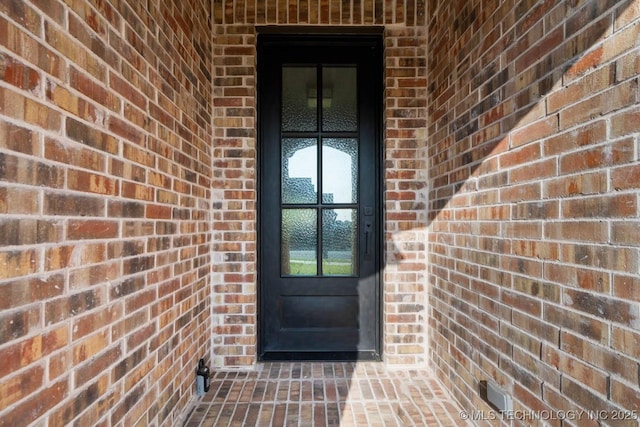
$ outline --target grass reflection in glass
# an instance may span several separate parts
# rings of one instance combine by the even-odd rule
[[[352,276],[352,268],[350,263],[341,262],[337,260],[334,261],[330,260],[325,260],[323,267],[323,275],[327,275]],[[298,276],[316,276],[316,265],[307,261],[297,260],[290,260],[290,274]]]

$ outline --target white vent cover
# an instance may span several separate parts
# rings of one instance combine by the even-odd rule
[[[502,411],[513,411],[513,403],[512,398],[508,395],[495,384],[487,381],[487,400],[499,410]]]

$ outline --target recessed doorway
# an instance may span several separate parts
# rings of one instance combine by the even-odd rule
[[[376,360],[380,358],[381,312],[380,299],[381,231],[381,146],[382,52],[381,37],[369,35],[339,36],[331,35],[303,36],[263,34],[258,38],[259,184],[259,356],[261,360]]]

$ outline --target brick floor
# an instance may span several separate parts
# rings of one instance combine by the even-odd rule
[[[469,425],[459,417],[459,407],[429,371],[388,369],[381,363],[366,362],[312,363],[270,363],[260,364],[255,371],[218,371],[213,374],[210,391],[196,403],[184,427],[217,426],[328,426],[344,427],[357,426],[377,427],[406,426],[458,426]]]

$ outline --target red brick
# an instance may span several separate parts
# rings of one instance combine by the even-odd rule
[[[103,331],[90,336],[74,344],[72,351],[73,351],[73,360],[75,364],[79,364],[87,360],[92,358],[96,355],[101,352],[107,347],[109,339],[108,333]]]
[[[48,215],[65,215],[98,216],[104,216],[104,201],[97,198],[59,194],[46,194],[44,201],[44,212]]]
[[[105,171],[105,156],[101,153],[80,147],[67,145],[60,141],[46,138],[45,143],[45,157],[49,160],[55,161],[67,165],[77,166],[81,168],[88,169],[95,171]]]
[[[542,180],[551,177],[557,176],[557,170],[558,168],[556,159],[546,159],[533,163],[529,163],[521,166],[513,170],[510,174],[510,178],[513,183],[523,182],[533,180]]]
[[[557,47],[564,39],[563,28],[560,27],[554,30],[543,38],[538,40],[535,44],[526,50],[523,55],[518,58],[515,62],[516,72],[518,73],[526,69]]]
[[[636,422],[639,418],[638,413],[640,410],[640,391],[638,391],[637,385],[631,386],[613,379],[611,385],[611,400],[625,409],[617,413],[620,419],[627,421]]]
[[[62,225],[58,223],[43,220],[27,219],[9,219],[0,223],[0,243],[4,246],[10,246],[31,245],[39,243],[57,242],[62,238]]]
[[[108,30],[104,19],[97,14],[90,8],[85,6],[82,10],[76,10],[80,15],[84,15],[84,22],[75,15],[69,16],[68,21],[69,33],[76,39],[82,43],[87,49],[95,54],[105,62],[110,64],[117,60],[116,53],[107,47],[107,40]]]
[[[62,55],[81,68],[85,70],[99,80],[104,80],[106,69],[106,65],[102,62],[92,55],[87,55],[85,50],[71,37],[71,35],[62,31],[45,20],[45,36],[46,42]]]
[[[541,341],[521,331],[517,328],[502,322],[500,329],[500,336],[506,339],[510,344],[519,346],[520,347],[532,354],[539,354],[541,347]]]
[[[555,325],[540,320],[536,317],[529,316],[518,311],[513,311],[513,325],[518,327],[527,332],[539,338],[544,341],[547,341],[554,344],[558,342],[560,328]]]
[[[560,414],[562,410],[564,414],[571,413],[579,414],[582,410],[581,407],[569,399],[562,393],[559,390],[560,387],[556,388],[550,385],[544,384],[544,391],[545,401],[556,411],[555,414]],[[597,425],[598,421],[589,419],[585,416],[581,422],[585,427],[598,427]]]
[[[618,353],[613,352],[609,349],[590,342],[582,338],[567,332],[561,332],[561,340],[560,349],[604,371],[628,380],[629,381],[637,381],[637,364],[631,359]]]
[[[114,73],[110,73],[109,78],[109,82],[110,88],[114,89],[118,94],[124,97],[133,104],[142,109],[146,109],[148,101],[144,94],[140,90],[120,76]],[[163,111],[152,103],[149,103],[150,112],[155,111],[159,113]],[[173,127],[168,125],[170,122],[162,120],[161,122],[166,126]],[[151,114],[157,118],[153,113]]]
[[[0,280],[27,276],[36,272],[40,258],[39,254],[35,250],[31,249],[32,250],[17,250],[9,251],[5,250],[0,253],[0,264],[4,266],[0,272]]]
[[[513,148],[519,146],[554,135],[558,130],[558,117],[555,115],[552,116],[548,116],[541,120],[532,123],[511,133],[511,144]]]
[[[603,46],[598,46],[598,47],[584,54],[568,69],[563,78],[564,82],[569,82],[575,79],[583,76],[590,71],[594,69],[604,62],[604,54],[605,50]],[[571,94],[564,94],[550,102],[550,109],[554,112],[558,106],[566,105],[566,98],[571,98]],[[584,96],[584,92],[578,97],[574,97],[575,99],[579,99]],[[588,87],[588,85],[580,83],[580,85],[584,88]],[[604,67],[605,70],[611,67]],[[558,105],[554,103],[558,101]]]
[[[118,236],[119,227],[117,223],[113,221],[89,220],[74,220],[69,222],[67,235],[69,239],[75,240],[82,239],[97,239],[114,238]]]
[[[73,318],[72,340],[75,341],[96,331],[116,322],[117,319],[122,316],[123,313],[121,305],[116,305],[102,309],[97,312],[91,312],[81,317]]]
[[[565,129],[569,127],[595,119],[604,114],[610,113],[637,102],[637,81],[630,81],[613,86],[605,91],[584,100],[560,112],[560,128]]]
[[[635,105],[638,101],[637,80],[640,62],[630,53],[637,48],[637,8],[622,6],[612,0],[592,4],[524,1],[516,6],[489,7],[474,16],[474,25],[459,27],[463,12],[480,4],[459,1],[435,5],[430,11],[427,107],[430,120],[428,127],[429,220],[431,307],[430,325],[436,332],[430,354],[440,376],[456,386],[464,406],[477,409],[477,380],[495,373],[494,363],[508,373],[518,409],[548,409],[547,404],[565,410],[591,408],[614,409],[608,399],[613,379],[629,387],[637,385],[637,355],[632,357],[636,314],[633,274],[640,264],[634,237],[638,206],[635,194],[640,176],[636,171]],[[505,349],[506,362],[496,354],[494,336],[484,332],[474,345],[478,358],[467,346],[470,325],[464,322],[469,313],[468,296],[458,285],[477,288],[477,305],[500,320],[500,336],[514,347]],[[486,207],[510,210],[510,217],[487,226],[477,221],[491,218]],[[471,139],[459,129],[474,129]],[[478,162],[478,168],[465,169],[470,162]],[[502,239],[510,239],[510,245],[498,245]],[[493,30],[500,25],[500,36]],[[479,119],[475,130],[474,115]]]
[[[101,305],[101,302],[105,300],[104,291],[95,288],[90,290],[74,294],[66,297],[48,301],[45,305],[45,315],[44,319],[46,324],[51,324],[63,321],[70,317],[92,310]]]
[[[565,155],[560,158],[560,172],[564,174],[569,173],[583,172],[589,170],[605,167],[609,167],[622,164],[627,164],[633,162],[634,151],[634,140],[630,139],[608,144],[605,146],[600,146]]]
[[[59,131],[61,126],[61,114],[57,111],[31,98],[23,96],[22,94],[10,90],[6,88],[0,88],[0,113],[6,116],[17,120],[29,122],[46,130],[55,131]]]
[[[36,308],[30,308],[0,316],[0,341],[7,342],[21,338],[39,329],[38,327],[41,321],[40,314],[40,310]]]
[[[632,245],[636,245],[640,240],[640,223],[637,221],[626,221],[622,222],[611,222],[611,240],[617,244]]]
[[[99,404],[99,398],[104,395],[108,387],[106,376],[102,376],[99,380],[88,386],[81,389],[79,393],[75,394],[73,401],[68,401],[60,408],[50,415],[51,422],[57,425],[67,425],[72,420],[89,407]]]
[[[121,105],[119,98],[107,91],[102,82],[98,83],[89,78],[86,74],[74,67],[70,68],[70,83],[71,87],[101,105],[116,113],[120,111]]]
[[[108,127],[109,131],[114,133],[137,145],[142,146],[145,138],[143,133],[133,126],[128,122],[120,119],[114,116],[110,116],[108,122]]]
[[[89,125],[67,117],[66,122],[66,135],[72,139],[94,148],[104,151],[110,154],[116,154],[118,151],[118,142],[114,137],[110,136],[103,132],[98,128],[89,126]]]
[[[0,121],[0,147],[13,151],[29,155],[38,155],[40,146],[36,133],[24,128],[4,121]]]
[[[617,297],[622,298],[628,301],[640,301],[640,296],[637,291],[638,287],[640,284],[640,279],[634,276],[621,275],[614,276],[613,283],[613,295]]]
[[[600,217],[615,218],[634,217],[637,213],[637,200],[633,195],[623,194],[610,196],[606,195],[577,199],[569,199],[562,202],[562,210],[565,218],[596,218]]]
[[[601,246],[592,246],[585,244],[579,244],[571,245],[567,244],[562,247],[562,258],[565,262],[569,262],[590,267],[596,266],[600,268],[610,269],[624,271],[635,268],[640,265],[637,252],[624,247],[617,247],[609,248]]]
[[[574,265],[569,266],[560,264],[545,265],[545,279],[551,281],[576,288],[595,291],[602,293],[608,293],[611,288],[611,282],[608,274],[600,271],[584,268],[580,268]],[[572,250],[565,249],[564,252],[568,254],[576,255],[576,251],[580,252],[583,248],[575,248]],[[584,252],[582,252],[581,256],[584,256]],[[570,259],[565,260],[570,262]]]
[[[0,44],[7,47],[21,57],[27,62],[35,65],[40,69],[62,80],[65,76],[66,68],[64,61],[60,56],[39,43],[38,39],[27,33],[19,29],[4,18],[0,18],[0,27],[2,30],[0,33]],[[19,1],[13,4],[20,5]],[[40,30],[40,25],[38,25],[38,33]]]
[[[522,202],[517,204],[512,210],[512,220],[521,219],[545,219],[550,220],[559,217],[559,203],[556,201],[540,201],[536,202]]]
[[[601,119],[596,121],[587,123],[583,126],[576,129],[558,134],[547,139],[543,143],[544,154],[548,155],[561,154],[582,147],[589,145],[594,145],[605,141],[607,133],[606,122]]]
[[[3,421],[10,425],[31,424],[69,396],[69,387],[67,379],[63,379],[29,396],[29,398],[14,407],[7,413],[3,417]]]
[[[550,283],[544,283],[543,281],[521,277],[514,276],[513,281],[513,289],[541,299],[545,301],[554,302],[560,302],[560,291],[558,286]],[[530,275],[534,274],[531,270],[527,269],[526,272]],[[529,264],[522,263],[522,265],[531,265],[534,263],[527,263]]]
[[[30,5],[19,2],[12,2],[1,5],[0,8],[7,16],[18,23],[30,32],[37,36],[41,35],[41,30],[42,18]]]
[[[10,2],[1,7],[0,25],[0,78],[6,83],[0,91],[0,214],[4,215],[0,232],[5,246],[0,277],[3,345],[0,356],[12,361],[0,367],[0,376],[24,383],[19,393],[2,394],[3,421],[13,424],[106,425],[121,418],[125,424],[147,423],[164,424],[178,418],[192,396],[191,378],[183,375],[211,345],[208,268],[210,248],[211,153],[213,80],[213,60],[207,4],[184,8],[177,3],[166,5],[165,13],[138,5],[77,1],[66,4],[36,0],[28,3]],[[242,107],[229,113],[241,118],[233,131],[254,138],[244,127],[254,125],[254,91],[244,87],[252,84],[254,62],[240,58],[236,71],[242,72],[238,93]],[[143,347],[164,320],[164,330],[152,353],[144,352],[145,363],[129,375],[112,382],[111,373],[118,360],[130,360],[133,350],[112,340],[127,339],[128,345]],[[153,310],[160,286],[174,275],[180,279],[167,298],[170,313],[174,304],[185,312],[171,318]],[[160,404],[153,393],[142,393],[143,402],[121,393],[144,375],[150,386],[170,391]],[[152,373],[156,360],[177,361],[174,372],[161,375]],[[254,167],[255,154],[243,141],[239,148],[246,152],[237,169]],[[162,208],[164,221],[145,220],[147,201]],[[236,177],[246,182],[239,190],[254,190],[255,175],[243,174]],[[239,211],[255,209],[255,205],[241,200]],[[256,250],[246,241],[238,251]]]
[[[152,201],[154,198],[154,192],[152,188],[145,186],[141,184],[137,184],[132,182],[122,182],[122,196],[126,198],[144,201]]]
[[[172,216],[172,211],[169,206],[153,205],[147,205],[146,210],[146,217],[153,219],[170,219]]]
[[[67,173],[67,185],[69,189],[79,191],[106,195],[117,196],[119,192],[118,182],[114,179],[108,178],[104,176],[77,170],[69,170]]]
[[[569,330],[586,337],[604,344],[608,342],[610,336],[607,324],[603,321],[594,319],[574,311],[571,311],[559,306],[547,304],[544,307],[543,319],[551,324],[559,326],[565,330]]]
[[[613,116],[611,120],[611,136],[614,137],[624,136],[632,133],[640,131],[640,109],[635,111],[629,111]]]
[[[550,223],[545,226],[545,237],[551,240],[563,240],[601,242],[608,238],[608,227],[606,223],[591,221],[592,222],[572,221],[570,222],[554,222]]]
[[[611,175],[611,184],[615,190],[636,189],[640,188],[640,165],[636,164],[618,168],[612,170]]]
[[[640,58],[636,52],[632,51],[621,58],[616,62],[616,73],[618,81],[624,81],[636,75],[640,72]]]
[[[14,86],[20,89],[32,91],[36,90],[40,83],[41,79],[40,73],[36,70],[16,60],[16,59],[4,54],[0,54],[0,79],[5,82]]]
[[[612,348],[613,348],[632,357],[637,359],[640,358],[640,335],[637,331],[625,329],[620,327],[614,326],[612,336]]]
[[[392,24],[385,28],[387,79],[385,118],[387,243],[395,241],[387,261],[385,303],[392,320],[410,320],[384,331],[386,361],[413,364],[428,356],[468,407],[477,407],[477,380],[492,372],[513,392],[519,409],[635,407],[637,378],[636,333],[629,316],[637,287],[632,274],[640,264],[633,226],[637,217],[638,160],[631,155],[636,133],[638,8],[610,1],[561,3],[525,1],[517,5],[457,1],[426,4],[321,2],[309,13],[296,1],[279,8],[216,2],[186,8],[171,0],[162,11],[133,3],[33,1],[5,3],[0,18],[0,68],[5,84],[0,91],[0,112],[12,126],[0,131],[1,159],[0,213],[39,218],[6,218],[4,240],[28,246],[12,253],[18,277],[0,277],[4,309],[16,314],[43,307],[44,325],[67,324],[43,346],[49,349],[11,370],[12,379],[44,368],[51,390],[37,382],[35,395],[15,394],[5,420],[39,424],[167,424],[178,419],[193,394],[191,371],[199,353],[214,352],[218,364],[254,365],[256,358],[256,244],[255,21],[264,24]],[[552,366],[538,359],[558,328],[562,329],[561,349],[553,348]],[[411,309],[425,295],[424,278],[430,285],[430,317],[415,316]],[[211,320],[208,288],[223,305]],[[69,293],[84,294],[91,287],[94,301],[72,302]],[[432,341],[421,341],[426,323],[436,332]],[[25,336],[4,345],[2,351],[18,348]],[[579,298],[566,310],[561,294]],[[67,238],[110,240],[106,242],[66,242]],[[47,278],[53,269],[65,269],[65,275]],[[113,346],[120,338],[136,349]],[[109,314],[99,315],[105,302],[112,304]],[[604,373],[610,376],[608,391],[601,384]],[[132,385],[145,376],[148,388]],[[211,224],[226,232],[209,235]],[[111,319],[126,310],[127,318]],[[72,368],[74,356],[83,363]],[[611,310],[620,301],[620,314]]]
[[[15,308],[52,298],[61,295],[63,291],[63,279],[62,275],[51,275],[45,278],[41,277],[35,278],[14,280],[0,285],[0,291],[4,296],[0,301],[0,310],[6,310],[10,308]]]
[[[513,244],[513,253],[520,256],[543,258],[541,259],[558,260],[558,255],[559,245],[555,243],[551,243],[542,241],[520,241]]]
[[[586,98],[592,94],[603,91],[615,83],[615,68],[611,65],[596,70],[568,86],[552,93],[547,100],[547,107],[550,112],[554,112],[570,106]],[[589,54],[586,58],[599,60],[602,54],[601,50],[597,50]],[[577,65],[568,71],[575,73]],[[597,58],[593,57],[598,54]]]
[[[34,0],[32,3],[42,11],[49,17],[59,24],[63,25],[64,14],[64,10],[63,5],[54,2],[50,2],[46,0]]]
[[[33,364],[42,358],[67,345],[68,343],[68,327],[62,327],[43,334],[25,339],[21,339],[13,342],[0,350],[0,356],[5,361],[0,367],[0,374],[3,378],[10,374]]]
[[[603,172],[593,172],[591,173],[581,173],[576,175],[564,176],[543,183],[543,191],[546,197],[553,198],[588,195],[601,194],[607,191],[607,175]]]
[[[561,388],[563,391],[563,395],[577,403],[582,408],[588,408],[588,411],[593,411],[597,413],[601,411],[604,413],[610,414],[614,412],[615,408],[605,397],[603,398],[601,394],[597,394],[591,391],[578,382],[572,380],[570,376],[563,376]]]
[[[499,163],[501,168],[508,168],[517,166],[538,160],[541,158],[541,148],[540,144],[531,144],[519,149],[513,150],[509,150],[509,152],[504,154],[499,157]]]
[[[35,366],[23,371],[7,380],[3,379],[3,386],[0,392],[0,404],[3,408],[7,408],[14,403],[27,398],[41,388],[44,382],[44,369],[40,366]]]

